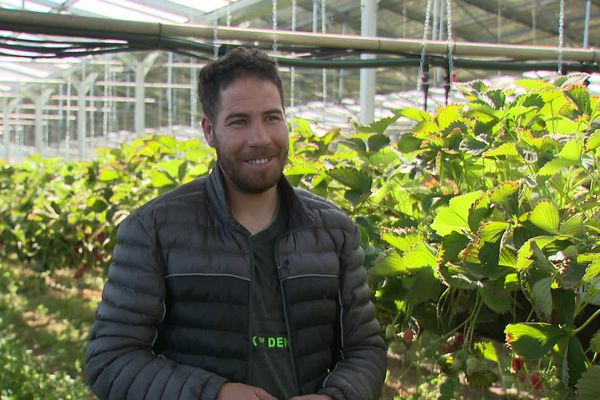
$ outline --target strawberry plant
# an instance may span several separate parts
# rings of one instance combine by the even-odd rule
[[[461,381],[481,390],[493,385],[555,397],[587,399],[598,391],[600,340],[598,317],[600,300],[600,103],[577,77],[564,77],[554,82],[524,80],[503,88],[477,81],[460,87],[467,102],[443,107],[431,113],[413,108],[399,109],[391,116],[365,126],[357,126],[350,136],[334,131],[318,136],[307,121],[291,120],[290,161],[285,172],[292,183],[332,200],[347,212],[359,226],[376,307],[391,348],[414,364],[429,366],[431,374],[417,391],[439,398],[454,398]],[[215,161],[213,151],[197,141],[179,142],[170,137],[144,137],[116,149],[99,150],[96,160],[82,163],[33,158],[19,165],[0,164],[0,244],[5,254],[15,254],[22,263],[38,270],[69,266],[80,273],[92,267],[107,266],[114,242],[114,228],[133,209],[158,194],[206,173]],[[400,121],[412,123],[393,142],[387,133]]]

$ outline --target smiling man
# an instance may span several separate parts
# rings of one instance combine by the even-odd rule
[[[290,186],[283,174],[288,152],[288,129],[285,115],[282,83],[275,64],[261,51],[238,48],[206,66],[200,72],[199,91],[204,113],[202,125],[207,143],[216,149],[217,162],[211,173],[159,197],[136,210],[118,229],[116,247],[88,347],[86,373],[91,388],[101,399],[310,400],[377,400],[385,376],[386,354],[367,285],[357,227],[340,209],[318,196]]]

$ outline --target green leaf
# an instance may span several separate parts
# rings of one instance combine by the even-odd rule
[[[177,183],[175,179],[164,172],[159,170],[153,170],[149,172],[152,186],[157,188],[161,188],[174,185]]]
[[[577,382],[576,386],[577,390],[577,400],[598,400],[598,393],[600,393],[600,366],[593,365],[584,372],[581,377]]]
[[[431,299],[435,299],[439,296],[440,284],[439,280],[435,276],[433,268],[422,268],[415,273],[414,277],[409,279],[411,283],[409,291],[406,296],[406,300],[410,302],[413,305],[419,304]]]
[[[578,214],[573,216],[566,221],[562,222],[559,229],[561,235],[569,236],[575,238],[581,237],[586,234],[587,229],[583,221],[583,216]]]
[[[492,202],[498,204],[503,204],[509,201],[512,201],[513,196],[517,195],[519,187],[518,183],[511,181],[507,181],[502,183],[490,191],[489,195]]]
[[[392,251],[380,257],[373,262],[372,266],[368,270],[369,274],[377,276],[395,276],[401,274],[407,274],[408,270],[404,264],[402,257],[395,251]]]
[[[587,370],[588,364],[587,359],[584,352],[580,340],[575,336],[571,336],[569,343],[568,351],[566,355],[568,368],[569,378],[568,386],[575,388],[577,382],[581,377],[583,373]]]
[[[525,242],[518,251],[517,256],[517,262],[516,266],[517,270],[522,270],[526,269],[530,267],[534,264],[534,253],[542,249],[549,244],[554,242],[558,239],[553,236],[539,236],[530,239]]]
[[[367,133],[372,133],[383,134],[387,129],[390,125],[397,121],[400,116],[396,115],[397,116],[391,116],[387,117],[377,120],[373,121],[370,125],[361,125],[356,127],[358,132]],[[371,151],[376,151],[375,149]]]
[[[479,342],[475,343],[474,347],[479,351],[484,358],[494,363],[499,363],[498,351],[495,345],[495,342],[491,341],[487,341],[485,342]]]
[[[504,286],[502,280],[497,280],[495,281],[485,281],[482,288],[479,289],[481,295],[485,305],[496,313],[501,314],[507,313],[511,310],[512,300],[510,293],[504,290]]]
[[[369,137],[367,143],[369,151],[374,152],[376,152],[388,145],[390,143],[390,139],[386,135],[380,134],[376,134]]]
[[[410,153],[420,148],[421,144],[423,140],[415,137],[415,136],[408,132],[407,133],[401,134],[398,140],[396,145],[398,150],[403,153]]]
[[[472,232],[477,232],[480,228],[481,223],[492,211],[486,194],[484,193],[481,198],[476,201],[471,207],[468,214],[468,220],[469,226]]]
[[[504,331],[506,335],[508,345],[518,354],[530,359],[536,359],[542,357],[550,352],[555,344],[562,338],[569,334],[565,331],[553,325],[546,323],[521,323],[517,324],[508,324]]]
[[[441,264],[446,262],[458,260],[458,255],[466,248],[469,243],[469,238],[457,232],[451,232],[450,234],[445,236],[442,240],[441,248],[438,253],[438,257]]]
[[[546,163],[542,168],[540,168],[537,174],[539,176],[551,176],[559,172],[563,171],[563,169],[574,166],[578,166],[579,162],[574,161],[562,158],[556,158]]]
[[[600,147],[600,130],[595,130],[591,135],[586,138],[585,143],[585,150],[586,152],[590,152],[594,150],[599,147]]]
[[[436,111],[436,118],[440,131],[444,131],[453,124],[462,120],[462,118],[459,111],[462,109],[462,105],[450,105],[438,108]]]
[[[573,326],[575,314],[575,306],[576,296],[575,292],[571,290],[557,289],[552,289],[552,299],[554,306],[554,310],[559,315],[560,321],[568,326]]]
[[[575,165],[579,165],[580,163],[583,152],[583,147],[580,141],[573,140],[566,143],[557,156],[563,159],[573,161]]]
[[[447,286],[458,289],[463,289],[467,290],[479,288],[479,284],[476,280],[469,276],[469,272],[457,265],[447,263],[438,267],[438,271],[441,276],[443,281]]]
[[[565,95],[572,100],[576,107],[578,111],[578,115],[591,115],[591,109],[590,94],[587,88],[583,85],[573,85],[568,88],[570,89],[565,91]]]
[[[160,171],[164,173],[169,176],[172,180],[176,182],[181,174],[181,168],[183,164],[187,164],[187,161],[183,160],[168,160],[166,161],[161,161],[155,165],[156,170]],[[184,171],[183,171],[185,176],[185,169]]]
[[[120,173],[116,170],[112,168],[103,168],[100,173],[98,179],[101,181],[107,182],[114,181],[120,179]]]
[[[564,274],[562,275],[561,286],[566,289],[575,289],[583,284],[583,278],[586,272],[586,265],[577,262],[576,258],[570,258],[566,260],[567,263]]]
[[[553,277],[548,277],[539,280],[533,284],[532,293],[534,305],[539,314],[541,318],[545,320],[549,319],[551,314],[553,305],[551,293],[551,286],[553,281]]]
[[[400,117],[404,117],[408,118],[417,122],[421,122],[431,120],[432,116],[428,113],[418,108],[407,108],[396,111],[396,115]]]
[[[590,264],[586,269],[586,271],[582,279],[583,282],[588,283],[593,279],[599,275],[600,275],[600,258]]]
[[[516,157],[520,157],[515,143],[505,143],[494,149],[484,152],[482,156],[488,158],[499,158]]]
[[[461,233],[464,231],[469,231],[470,229],[468,222],[468,213],[472,205],[482,196],[482,192],[472,192],[454,197],[449,201],[449,207],[444,207],[440,208],[433,222],[432,227],[438,235],[445,236],[455,231]]]
[[[512,268],[517,268],[517,259],[516,252],[510,248],[506,246],[501,246],[498,264],[501,266]]]
[[[418,269],[424,267],[429,267],[434,268],[436,265],[436,257],[426,244],[420,243],[404,253],[403,258],[403,263],[408,270]]]
[[[304,163],[299,165],[298,164],[294,164],[288,167],[285,171],[286,176],[296,175],[300,175],[302,176],[306,175],[310,175],[318,173],[318,169],[316,164],[308,163]]]
[[[482,241],[494,243],[500,240],[510,226],[510,224],[505,222],[496,221],[492,221],[483,225],[478,232],[478,236]]]
[[[545,231],[552,234],[559,234],[559,226],[560,218],[558,209],[551,201],[540,201],[529,215],[529,220],[532,224]]]
[[[369,193],[371,189],[372,179],[368,174],[351,167],[340,167],[328,171],[327,174],[333,179],[358,192],[365,193]]]
[[[386,242],[393,246],[397,249],[403,252],[407,250],[415,245],[423,242],[424,240],[423,236],[419,234],[408,234],[401,236],[386,233],[382,235],[382,239]]]

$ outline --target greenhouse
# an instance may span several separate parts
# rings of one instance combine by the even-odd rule
[[[0,333],[0,399],[197,398],[228,400],[225,387],[238,379],[229,358],[274,369],[277,385],[294,382],[276,397],[329,400],[464,399],[598,399],[600,387],[600,0],[0,0]],[[252,272],[256,253],[229,243],[208,244],[217,227],[196,232],[197,211],[164,248],[157,221],[182,212],[157,203],[222,173],[225,216],[252,238],[264,232],[240,217],[273,189],[277,206],[264,229],[270,232],[284,199],[282,185],[251,187],[263,163],[264,178],[278,160],[276,125],[265,127],[275,142],[236,171],[224,152],[235,145],[222,139],[203,98],[216,99],[226,109],[230,88],[248,80],[261,81],[263,72],[217,84],[218,93],[209,94],[210,81],[199,73],[242,48],[257,49],[281,76],[281,122],[287,135],[279,172],[295,193],[310,192],[335,205],[356,229],[353,237],[331,220],[296,229],[288,222],[271,243],[283,325],[277,336],[246,329],[247,349],[227,351],[204,343],[214,336],[235,337],[240,318],[222,329],[218,298],[241,307],[239,282],[231,293],[224,277],[242,268],[220,265],[250,257]],[[136,359],[119,374],[115,370],[129,356],[89,367],[99,352],[93,339],[127,337],[100,323],[109,305],[126,310],[119,321],[132,336],[146,328],[157,334],[141,333],[128,354],[146,350],[153,363],[186,373],[189,380],[166,379],[163,389],[159,372],[131,377]],[[366,276],[367,299],[387,365],[381,372],[362,343],[349,344],[365,316],[357,311],[361,288],[350,289],[344,265],[350,240],[356,244]],[[111,286],[128,267],[148,271],[142,261],[153,257],[164,270],[157,284],[135,291],[146,278]],[[166,285],[156,301],[153,323],[137,322],[132,306]],[[291,284],[319,274],[332,263],[338,266],[333,295],[319,279],[296,292]],[[260,343],[290,353],[291,371],[288,375],[260,353]],[[199,316],[193,326],[167,325],[184,308],[196,316],[211,302],[210,330]],[[127,244],[141,246],[142,237],[155,238],[148,258],[139,251],[133,264],[120,268]],[[182,273],[176,249],[185,248],[211,266]],[[325,375],[304,365],[329,350]],[[244,193],[245,208],[234,209],[232,186]],[[176,276],[188,274],[188,286],[177,299]],[[285,246],[290,267],[282,274],[278,249]],[[313,201],[306,211],[324,218],[330,213]],[[250,282],[250,304],[254,305],[254,272],[237,280]],[[321,321],[332,308],[339,323],[333,328]],[[269,124],[280,118],[278,105],[267,110]],[[170,341],[187,346],[181,355],[169,347]],[[209,284],[196,279],[200,275],[222,276]],[[254,100],[269,91],[252,84]],[[247,372],[240,384],[253,384],[256,373]],[[132,297],[115,301],[119,289]],[[237,183],[232,170],[251,183]],[[247,106],[259,110],[263,98]]]

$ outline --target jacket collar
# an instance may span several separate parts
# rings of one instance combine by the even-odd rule
[[[288,181],[283,174],[278,184],[278,189],[282,206],[287,207],[288,222],[288,230],[296,230],[308,227],[314,224],[314,220],[311,214],[298,195],[296,190]],[[224,178],[219,163],[217,162],[210,173],[207,188],[207,192],[210,203],[220,219],[231,226],[232,228],[246,232],[246,229],[233,218],[228,205],[224,183]]]

